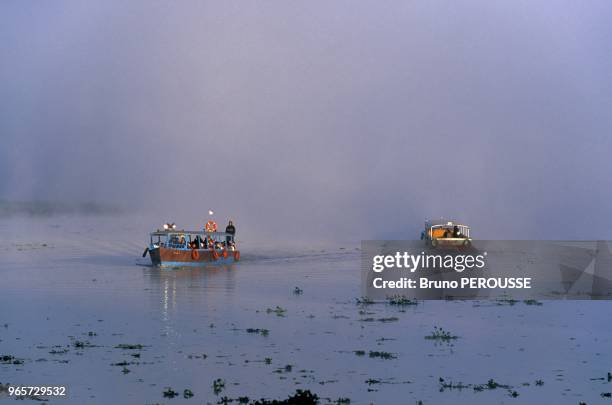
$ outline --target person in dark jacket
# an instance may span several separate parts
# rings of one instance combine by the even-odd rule
[[[232,221],[230,220],[227,226],[225,231],[228,235],[226,237],[226,242],[228,246],[231,243],[229,242],[234,243],[234,236],[236,232],[235,226],[234,226]]]
[[[462,237],[462,235],[458,226],[454,226],[453,231],[453,238],[458,238]]]

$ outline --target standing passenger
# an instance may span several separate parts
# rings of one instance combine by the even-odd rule
[[[236,232],[235,226],[234,226],[232,221],[230,220],[227,226],[225,231],[228,235],[226,237],[226,243],[229,245],[230,242],[234,243],[234,236]]]

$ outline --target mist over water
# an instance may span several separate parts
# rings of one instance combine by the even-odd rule
[[[169,219],[188,228],[201,225],[211,207],[221,221],[232,217],[245,237],[272,241],[279,238],[318,241],[331,239],[416,238],[425,219],[444,215],[471,224],[476,238],[610,239],[610,162],[612,115],[611,5],[607,2],[562,3],[472,3],[388,2],[383,8],[372,2],[239,3],[235,2],[146,2],[48,3],[4,2],[0,7],[0,198],[8,200],[89,201],[119,205],[150,219],[152,228]]]

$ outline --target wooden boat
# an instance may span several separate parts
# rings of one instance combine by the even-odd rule
[[[425,228],[421,235],[421,240],[425,240],[428,246],[435,248],[438,247],[464,247],[466,248],[471,246],[472,239],[470,236],[470,227],[456,222],[443,219],[436,221],[429,220],[425,222]]]
[[[175,224],[165,224],[163,229],[150,233],[150,243],[143,253],[144,258],[148,252],[151,259],[152,264],[161,267],[201,266],[217,264],[227,264],[236,262],[240,260],[240,252],[235,244],[234,235],[223,232],[216,232],[216,224],[210,221],[204,230],[196,231],[176,230]]]

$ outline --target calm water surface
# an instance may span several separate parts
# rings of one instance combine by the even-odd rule
[[[313,249],[309,247],[284,249],[242,241],[242,262],[227,267],[167,270],[150,267],[148,259],[141,259],[149,224],[110,217],[53,218],[0,218],[0,354],[23,360],[22,364],[0,364],[0,382],[15,385],[67,385],[69,398],[50,403],[217,403],[224,397],[284,399],[298,389],[310,389],[326,402],[349,397],[352,403],[498,403],[598,403],[606,400],[600,394],[612,391],[612,383],[603,378],[612,368],[612,302],[545,302],[541,305],[500,305],[494,302],[427,302],[404,308],[383,304],[362,306],[355,303],[361,292],[358,244]],[[459,338],[445,342],[425,339],[438,325]],[[473,385],[486,384],[490,378],[511,388],[474,390]],[[440,378],[467,387],[442,389]],[[162,397],[167,386],[182,394],[172,399]],[[215,394],[212,381],[224,379],[225,387]],[[388,352],[393,358],[370,357],[369,352]],[[193,390],[194,398],[183,399],[183,389]],[[121,344],[144,346],[140,349],[118,349]],[[293,293],[296,286],[304,293]]]

